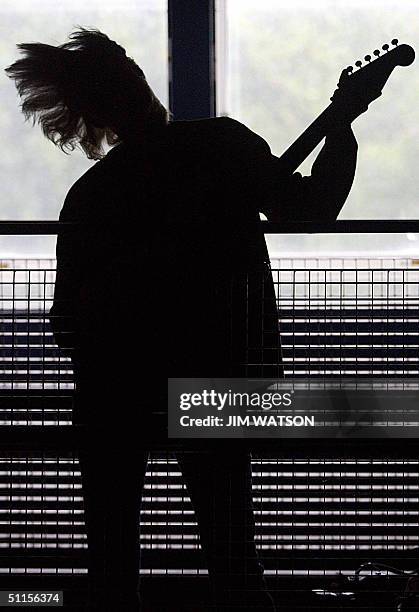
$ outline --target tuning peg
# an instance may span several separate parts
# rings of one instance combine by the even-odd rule
[[[381,53],[379,49],[375,49],[377,50],[374,50],[373,54],[377,57],[380,56],[380,52]]]
[[[389,46],[388,44],[384,44],[382,47],[383,50],[387,52],[389,50]]]
[[[366,55],[364,59],[365,59],[365,61],[369,62],[371,61],[371,57],[370,55]]]
[[[394,39],[391,41],[392,45],[397,46],[398,44],[398,39]]]
[[[362,61],[359,60],[355,62],[355,67],[356,65],[359,69],[362,65]]]
[[[352,73],[353,71],[353,66],[348,66],[346,69],[346,71],[348,75]]]

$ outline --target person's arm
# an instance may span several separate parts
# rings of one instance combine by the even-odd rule
[[[235,146],[231,154],[239,158],[240,174],[247,193],[257,209],[271,221],[320,221],[335,220],[348,197],[354,179],[357,156],[357,143],[350,124],[366,107],[354,109],[351,115],[342,116],[342,121],[334,127],[327,137],[323,147],[312,166],[311,175],[303,177],[299,172],[284,177],[279,158],[273,155],[267,142],[261,137],[239,122],[229,118],[216,119],[231,135],[231,140]]]
[[[355,175],[358,145],[351,127],[351,123],[368,109],[368,102],[360,98],[350,98],[346,95],[335,97],[335,91],[333,105],[335,110],[334,121],[331,125],[324,145],[314,163],[309,177],[303,177],[297,172],[287,178],[281,176],[279,159],[272,155],[270,186],[268,200],[269,204],[265,213],[270,221],[335,221],[349,194]]]
[[[358,146],[350,124],[346,124],[339,127],[327,137],[324,145],[312,166],[311,175],[306,177],[297,172],[287,179],[279,174],[275,168],[280,164],[278,157],[272,156],[272,183],[271,188],[272,194],[271,203],[263,212],[270,221],[331,221],[336,219],[348,196],[354,179],[356,166]]]
[[[59,232],[57,239],[56,254],[57,266],[53,305],[50,310],[49,317],[55,341],[57,345],[71,356],[72,352],[77,345],[77,305],[80,288],[80,277],[81,273],[80,260],[80,242],[78,230],[64,229]],[[60,221],[70,221],[64,207],[60,215]]]
[[[60,249],[57,247],[57,267],[53,306],[50,308],[49,317],[55,341],[60,348],[70,350],[74,348],[75,344],[75,317],[74,298],[73,294],[74,288],[74,284],[72,279],[73,271],[67,262],[65,258],[59,255]],[[58,246],[61,241],[60,235],[58,238]]]

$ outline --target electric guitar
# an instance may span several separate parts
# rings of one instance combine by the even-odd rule
[[[406,44],[398,45],[398,39],[392,40],[393,49],[387,43],[382,46],[383,53],[378,49],[373,52],[375,59],[369,55],[365,56],[365,66],[359,59],[355,64],[357,71],[351,65],[342,71],[336,90],[331,98],[331,103],[280,157],[277,169],[285,174],[293,173],[304,160],[343,117],[349,117],[358,110],[362,109],[358,114],[367,108],[369,104],[380,96],[383,88],[396,66],[408,66],[415,60],[415,53],[412,47]]]

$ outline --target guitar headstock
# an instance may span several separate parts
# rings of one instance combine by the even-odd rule
[[[384,44],[381,50],[377,49],[370,55],[366,55],[364,59],[364,66],[361,60],[355,62],[356,69],[352,66],[347,67],[342,72],[338,84],[338,88],[331,98],[332,102],[339,102],[343,99],[348,99],[366,104],[367,105],[380,96],[383,88],[392,72],[396,66],[408,66],[415,60],[415,53],[412,47],[406,44],[398,45],[398,39],[392,39],[392,49],[389,44]]]

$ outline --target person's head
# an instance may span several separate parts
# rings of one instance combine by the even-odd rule
[[[168,120],[168,113],[151,90],[142,71],[132,59],[127,57],[124,49],[104,34],[94,29],[79,28],[69,36],[69,42],[59,46],[38,43],[18,44],[19,48],[25,56],[6,68],[7,75],[15,81],[18,92],[22,99],[22,111],[27,119],[31,117],[40,124],[45,136],[64,151],[72,150],[79,144],[89,158],[100,159],[104,154],[102,146],[104,138],[112,145],[133,135],[139,135],[154,126],[165,125]]]

